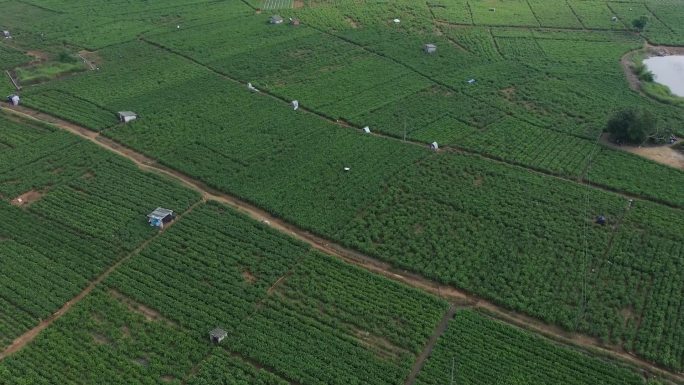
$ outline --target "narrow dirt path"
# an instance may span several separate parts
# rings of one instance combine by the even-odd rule
[[[14,340],[4,351],[0,352],[0,361],[20,350],[33,340],[45,329],[68,312],[71,308],[85,298],[98,285],[120,266],[142,250],[151,242],[161,235],[163,230],[143,242],[131,252],[120,258],[112,265],[88,284],[80,293],[65,303],[55,312],[46,319],[41,321],[38,325],[29,330]],[[178,215],[175,221],[167,225],[168,229],[176,222],[204,201],[200,200],[183,213]]]
[[[684,383],[684,374],[672,372],[628,353],[623,352],[617,347],[606,346],[597,339],[580,333],[569,332],[559,327],[546,324],[539,320],[504,308],[477,296],[448,285],[440,284],[416,273],[398,269],[385,262],[340,245],[288,223],[249,203],[228,194],[218,191],[187,175],[159,164],[150,158],[87,129],[53,117],[48,120],[42,120],[43,114],[23,107],[9,110],[12,113],[42,122],[46,122],[80,136],[108,150],[127,158],[135,163],[140,169],[165,175],[174,179],[202,194],[203,199],[223,203],[270,227],[308,244],[314,249],[340,259],[369,271],[460,304],[485,310],[493,316],[506,322],[543,335],[556,341],[620,360],[667,378],[672,378]]]
[[[452,303],[429,339],[427,343],[415,362],[409,375],[403,385],[413,385],[415,382],[418,375],[422,369],[427,359],[430,355],[437,341],[443,334],[447,328],[449,322],[454,316],[458,308],[455,304]]]

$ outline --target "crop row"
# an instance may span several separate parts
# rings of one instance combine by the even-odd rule
[[[209,352],[209,346],[191,335],[183,332],[165,322],[149,322],[140,314],[135,313],[103,291],[96,290],[48,329],[33,343],[0,363],[0,385],[29,384],[53,384],[62,383],[90,385],[106,384],[113,385],[135,384],[150,385],[183,378],[193,365]]]
[[[73,119],[74,122],[98,131],[111,126],[117,123],[117,117],[112,111],[107,111],[100,107],[63,92],[53,90],[49,90],[41,93],[32,94],[31,97],[26,99],[26,105],[35,109],[53,114],[66,119]]]
[[[489,384],[496,383],[519,384],[565,384],[574,385],[599,383],[604,384],[643,384],[638,374],[610,362],[604,361],[556,344],[486,317],[472,310],[464,310],[458,312],[438,342],[418,377],[417,385],[425,385],[450,383],[467,384]]]
[[[24,128],[25,138],[14,140],[15,147],[0,152],[0,193],[2,197],[0,208],[3,219],[0,224],[0,258],[4,267],[1,273],[0,299],[10,304],[9,312],[18,316],[3,319],[1,327],[12,332],[2,335],[3,346],[29,326],[48,316],[80,291],[86,283],[124,253],[133,249],[141,242],[155,233],[145,222],[145,215],[159,205],[182,212],[197,198],[196,194],[157,176],[141,174],[129,163],[69,134],[33,126],[29,123],[7,121],[8,130],[17,125]]]
[[[230,332],[223,345],[228,349],[255,361],[288,379],[307,384],[364,382],[383,384],[399,382],[407,373],[414,358],[444,310],[444,303],[434,298],[321,255],[294,241],[219,205],[209,204],[196,209],[107,280],[107,284],[138,302],[143,302],[196,335],[201,336],[217,325]]]
[[[371,206],[366,206],[352,222],[335,232],[336,236],[356,248],[405,268],[416,270],[434,279],[485,295],[506,306],[529,313],[547,321],[609,339],[639,328],[638,324],[625,327],[624,310],[632,307],[638,315],[643,305],[641,290],[649,290],[645,284],[655,278],[662,283],[680,268],[668,262],[682,253],[681,248],[658,246],[663,250],[656,255],[653,251],[663,238],[678,239],[671,227],[663,227],[654,235],[653,219],[634,216],[634,208],[627,212],[633,224],[621,230],[613,244],[614,255],[607,248],[613,228],[593,224],[596,215],[606,215],[614,226],[624,214],[630,202],[612,195],[590,191],[569,182],[553,181],[499,167],[465,156],[434,156],[419,167],[408,169],[387,183],[384,194]],[[674,322],[662,324],[663,332],[641,333],[639,338],[675,346],[681,342]],[[669,291],[653,291],[649,296],[665,319],[679,319],[677,305],[668,305]],[[638,228],[649,229],[648,248],[627,240],[639,232]],[[653,360],[681,366],[681,357],[664,353],[650,355]],[[622,260],[628,256],[636,260],[628,263]],[[665,213],[676,214],[667,209],[658,208]]]
[[[197,373],[188,380],[188,385],[206,385],[229,384],[247,384],[270,385],[287,385],[290,383],[264,369],[258,369],[251,365],[246,363],[238,358],[232,356],[218,347],[211,355],[200,364]]]

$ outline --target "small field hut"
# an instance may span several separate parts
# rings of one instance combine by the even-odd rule
[[[174,212],[171,210],[158,207],[151,213],[147,215],[148,223],[152,226],[160,228],[164,228],[164,225],[174,220],[176,216]]]
[[[129,122],[137,119],[137,114],[131,111],[120,111],[122,112],[118,112],[118,117],[120,122],[124,123],[128,123]]]
[[[211,342],[218,344],[227,336],[227,332],[226,331],[218,327],[212,330],[211,330],[209,334]]]
[[[370,126],[364,126],[366,127],[362,127],[364,128],[362,129],[364,133],[369,134],[371,133],[371,131],[369,127]]]
[[[18,95],[14,94],[7,96],[7,101],[10,105],[14,106],[18,106],[20,103],[20,98]]]
[[[436,151],[440,148],[439,147],[437,142],[432,142],[430,145],[430,149],[434,151]]]
[[[3,30],[2,33],[4,38],[10,38],[11,36],[11,35],[10,31],[6,30]]]
[[[274,15],[269,18],[269,24],[282,24],[284,21],[283,17],[279,15]]]
[[[428,54],[433,54],[437,52],[437,47],[436,45],[432,43],[427,43],[429,44],[425,44],[423,47],[424,52]]]

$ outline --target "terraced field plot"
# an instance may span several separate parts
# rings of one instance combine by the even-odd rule
[[[4,348],[22,333],[50,315],[78,293],[93,279],[109,266],[156,233],[145,224],[145,215],[158,206],[172,207],[181,213],[198,199],[197,195],[164,178],[138,171],[132,164],[72,135],[41,125],[35,125],[9,118],[2,114],[0,118],[0,211],[4,220],[0,224],[0,260],[2,264],[0,294],[3,310],[0,322],[0,344]]]
[[[653,112],[659,128],[682,136],[682,107],[653,99],[631,88],[623,68],[624,55],[648,44],[684,44],[679,22],[684,4],[679,0],[630,2],[575,0],[565,2],[464,0],[241,2],[186,1],[70,2],[59,0],[3,1],[2,6],[18,17],[0,16],[0,27],[12,29],[13,38],[0,41],[0,67],[11,70],[28,58],[84,51],[100,68],[21,89],[22,111],[43,119],[62,118],[60,125],[187,183],[204,197],[158,175],[147,174],[102,149],[50,127],[3,117],[0,125],[0,208],[10,220],[0,224],[0,256],[4,256],[1,298],[13,311],[0,319],[0,343],[5,345],[56,310],[119,259],[131,256],[26,346],[0,360],[0,381],[94,383],[98,368],[109,367],[106,383],[214,383],[251,382],[304,384],[359,383],[386,384],[446,382],[450,348],[472,358],[465,380],[471,383],[515,382],[644,383],[630,367],[622,368],[503,326],[470,310],[457,314],[451,325],[478,324],[480,335],[437,328],[449,305],[425,290],[469,306],[494,308],[497,314],[517,313],[530,324],[544,321],[557,336],[572,333],[575,343],[592,345],[677,383],[684,364],[682,211],[684,204],[684,172],[607,146],[598,139],[616,110],[637,106]],[[203,203],[158,237],[144,222],[144,215],[158,205],[184,211],[201,199],[228,202],[264,222],[260,225],[215,202]],[[267,228],[286,230],[319,249],[356,261],[367,269],[418,287],[409,288],[348,265]],[[475,342],[493,334],[511,337],[486,353]],[[211,347],[206,332],[218,325],[229,333],[223,345]],[[511,376],[494,378],[478,372],[478,367],[491,362]],[[126,125],[116,121],[116,111],[136,111],[139,119]],[[645,30],[637,34],[630,21],[644,13],[650,18]],[[527,366],[502,352],[530,353]],[[557,354],[570,364],[553,366],[542,357]],[[267,23],[276,12],[286,19],[280,26]],[[423,50],[427,42],[438,46],[432,55]],[[426,357],[436,339],[435,356]],[[439,152],[427,147],[436,140]],[[9,82],[0,87],[14,93]]]

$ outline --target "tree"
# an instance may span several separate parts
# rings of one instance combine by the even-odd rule
[[[605,130],[616,140],[631,143],[641,144],[657,132],[657,120],[650,112],[640,108],[630,108],[618,112],[609,120]]]
[[[637,31],[642,32],[645,28],[649,21],[649,17],[645,15],[643,15],[638,18],[632,21],[632,25]]]

